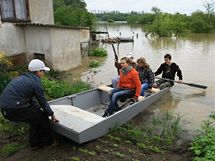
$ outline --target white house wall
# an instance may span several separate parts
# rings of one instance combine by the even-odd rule
[[[29,0],[29,4],[30,16],[31,23],[35,23],[48,24],[54,24],[54,20],[53,7],[53,1],[51,0]]]
[[[53,67],[54,69],[63,70],[65,71],[70,69],[73,68],[77,67],[82,64],[81,63],[80,43],[80,30],[76,29],[67,29],[55,28],[51,28],[51,33],[52,53],[52,60],[54,65]]]
[[[49,27],[33,26],[27,26],[26,25],[25,30],[26,47],[28,58],[28,59],[32,59],[34,53],[44,54],[45,56],[45,60],[49,63],[51,63],[51,46],[50,33],[50,29]]]
[[[7,56],[11,56],[26,52],[25,44],[24,31],[22,27],[17,27],[10,23],[4,23],[0,22],[0,52],[2,52]]]

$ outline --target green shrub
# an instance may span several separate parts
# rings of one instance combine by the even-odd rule
[[[211,121],[207,120],[206,122],[205,120],[201,128],[200,134],[196,136],[191,145],[189,149],[192,150],[195,156],[194,161],[210,161],[215,160],[215,130],[214,126],[213,126]]]
[[[103,57],[107,56],[107,51],[103,48],[96,48],[98,49],[91,50],[89,54],[89,56]]]
[[[4,73],[0,73],[1,74],[0,81],[0,94],[1,94],[3,90],[7,85],[10,81],[11,79],[8,74]]]
[[[95,68],[100,66],[100,63],[98,61],[92,60],[89,65],[91,68]]]
[[[67,82],[63,81],[50,80],[45,77],[41,79],[44,87],[45,93],[50,97],[55,99],[61,97],[68,95],[69,95],[83,91],[87,90],[91,88],[90,85],[80,81],[75,82],[71,84]]]
[[[22,148],[25,146],[20,144],[14,143],[10,143],[12,144],[8,144],[4,146],[1,150],[1,154],[6,157],[10,156],[14,154]]]

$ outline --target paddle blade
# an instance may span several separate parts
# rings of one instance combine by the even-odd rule
[[[192,83],[184,83],[190,86],[198,88],[205,89],[208,87],[206,86]]]

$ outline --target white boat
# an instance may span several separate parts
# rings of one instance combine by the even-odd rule
[[[127,122],[141,112],[158,99],[165,93],[170,89],[167,88],[159,91],[155,91],[147,97],[139,97],[139,101],[131,105],[128,103],[124,103],[123,108],[119,111],[108,117],[102,117],[105,111],[109,104],[110,97],[110,93],[111,87],[103,86],[98,88],[71,95],[54,100],[50,101],[49,103],[56,116],[60,121],[59,123],[53,124],[53,129],[58,133],[80,144],[86,142],[93,140],[102,136],[108,133],[111,129],[121,125]]]

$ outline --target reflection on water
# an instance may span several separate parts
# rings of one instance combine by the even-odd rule
[[[170,92],[165,95],[151,106],[150,106],[149,110],[171,110],[180,114],[190,123],[190,127],[199,127],[202,120],[207,119],[210,113],[215,110],[215,100],[214,102],[215,93],[215,34],[192,34],[188,37],[178,38],[164,38],[154,39],[145,37],[144,29],[140,26],[131,26],[124,24],[122,25],[116,24],[107,27],[111,38],[112,37],[119,36],[120,33],[122,37],[129,37],[134,36],[134,42],[135,43],[127,43],[115,44],[119,58],[126,56],[128,52],[132,51],[136,60],[140,57],[145,57],[150,65],[153,71],[155,71],[163,61],[163,57],[166,53],[170,53],[173,57],[173,62],[176,62],[182,70],[184,82],[200,84],[201,85],[206,85],[209,87],[205,90],[196,88],[185,85],[181,85],[177,84],[172,88]],[[102,67],[95,69],[88,70],[88,62],[90,58],[84,58],[85,61],[81,68],[76,69],[79,76],[83,75],[82,80],[94,83],[94,86],[104,84],[110,84],[112,76],[118,75],[114,65],[114,53],[111,45],[107,44],[100,45],[108,50],[108,57],[100,61],[103,61]],[[98,26],[98,31],[106,31],[105,26]],[[104,38],[106,35],[100,35],[99,38]],[[140,118],[144,115],[139,115]],[[135,36],[137,33],[139,37]]]

